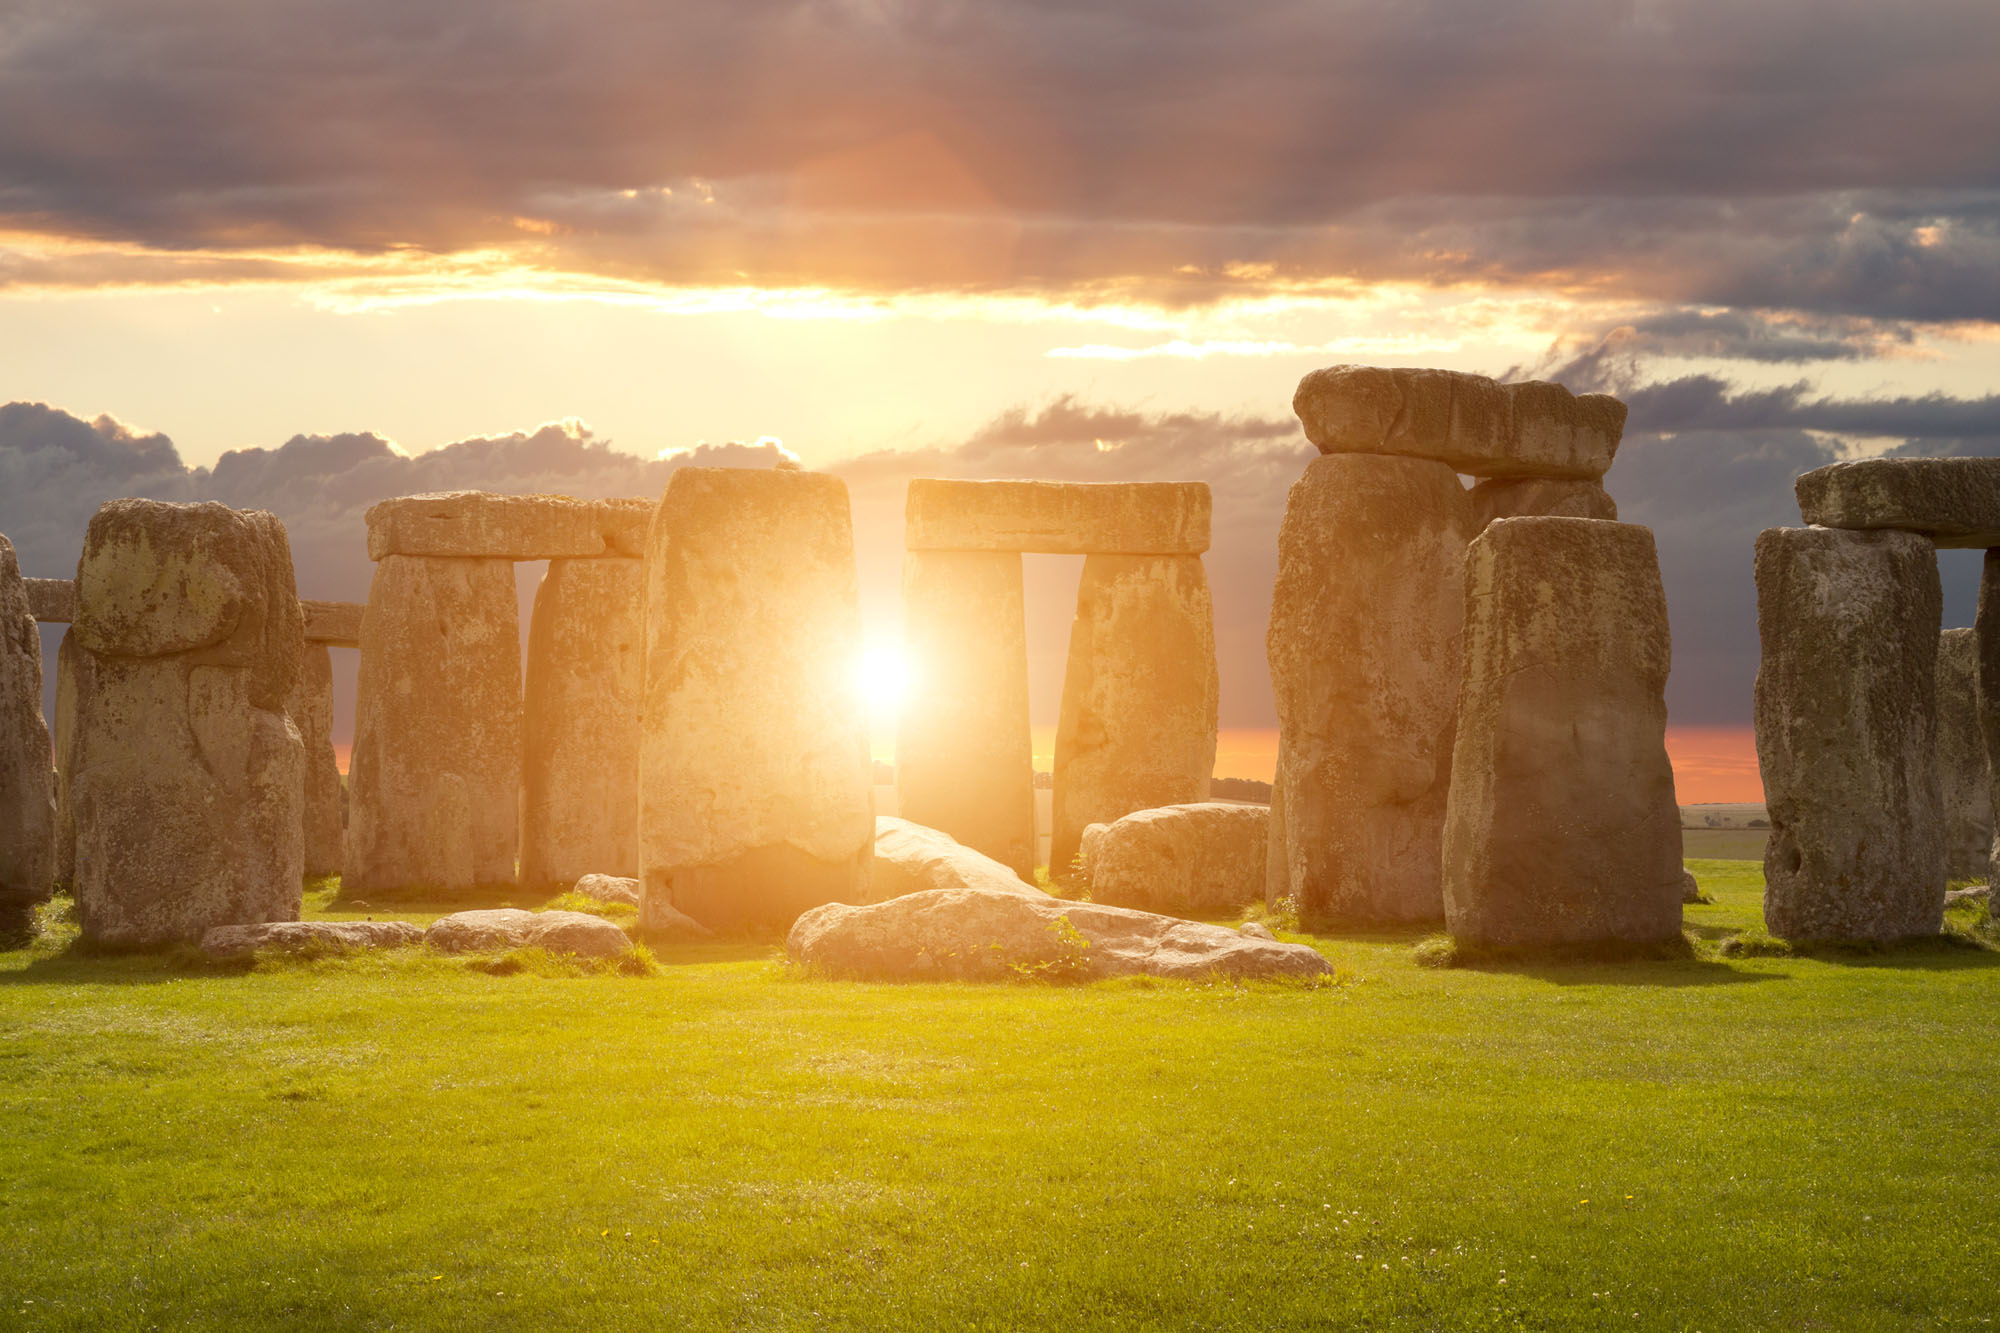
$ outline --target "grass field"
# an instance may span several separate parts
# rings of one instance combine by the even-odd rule
[[[1715,956],[1713,942],[1756,927],[1760,882],[1753,863],[1692,862],[1717,903],[1687,910],[1704,957],[1672,962],[1433,970],[1415,964],[1415,936],[1317,939],[1344,979],[1332,989],[1113,984],[1084,988],[840,984],[797,978],[759,945],[663,951],[657,976],[570,975],[558,966],[497,975],[421,951],[216,969],[166,957],[83,957],[59,933],[0,961],[0,1325],[28,1329],[242,1328],[550,1329],[795,1328],[1859,1329],[1981,1326],[2000,1316],[2000,955],[1963,940],[1877,954]]]

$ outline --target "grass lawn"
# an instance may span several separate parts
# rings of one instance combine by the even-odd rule
[[[0,958],[0,1319],[15,1328],[751,1329],[786,1328],[1868,1329],[1979,1326],[2000,1316],[2000,954],[1963,942],[1869,955],[1767,956],[1754,949],[1681,961],[1431,971],[1414,962],[1414,936],[1315,939],[1345,977],[1331,989],[1115,984],[1083,988],[838,984],[795,977],[761,944],[662,950],[658,976],[495,974],[421,951],[215,969],[168,957],[83,957],[60,934]],[[1756,927],[1761,878],[1753,862],[1691,862],[1716,903],[1686,913],[1704,942]]]

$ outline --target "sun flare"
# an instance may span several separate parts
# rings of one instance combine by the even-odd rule
[[[899,642],[877,641],[865,647],[855,667],[856,680],[873,720],[894,721],[913,685],[913,673],[907,656]]]

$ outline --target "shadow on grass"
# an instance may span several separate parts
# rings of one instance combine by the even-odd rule
[[[1743,984],[1786,979],[1785,973],[1742,970],[1708,955],[1708,948],[1686,933],[1679,938],[1647,944],[1609,941],[1517,948],[1475,945],[1444,935],[1435,935],[1416,944],[1416,961],[1424,967],[1525,976],[1557,985],[1608,985],[1675,987]]]

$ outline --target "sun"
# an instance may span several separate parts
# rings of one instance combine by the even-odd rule
[[[912,685],[913,673],[900,641],[877,640],[866,645],[856,665],[856,681],[873,720],[892,722],[899,713]]]

